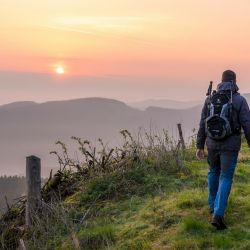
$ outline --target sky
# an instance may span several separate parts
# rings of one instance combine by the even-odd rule
[[[129,102],[147,99],[195,100],[204,98],[209,80],[219,83],[222,71],[226,69],[231,69],[236,71],[241,92],[250,92],[249,78],[250,54],[250,33],[249,29],[250,17],[250,1],[246,0],[235,1],[231,0],[129,0],[52,0],[0,0],[0,104],[24,100],[42,102],[50,100],[57,100],[97,96],[118,99]]]

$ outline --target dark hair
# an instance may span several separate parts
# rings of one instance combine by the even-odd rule
[[[236,82],[236,73],[231,70],[227,70],[223,72],[222,76],[222,80],[223,82],[227,82],[231,81]]]

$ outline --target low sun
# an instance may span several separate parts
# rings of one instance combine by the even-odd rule
[[[57,68],[56,66],[56,73],[59,74],[64,74],[65,72],[64,68],[62,66],[58,66]]]

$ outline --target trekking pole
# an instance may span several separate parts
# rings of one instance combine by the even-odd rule
[[[206,96],[209,96],[211,99],[212,89],[213,81],[210,81],[210,82]]]
[[[210,83],[207,91],[206,96],[209,97],[209,100],[207,104],[208,112],[207,110],[207,115],[211,114],[211,101],[212,93],[213,81],[210,81]]]
[[[234,83],[232,79],[231,87],[231,91],[230,96],[231,99],[230,100],[232,105],[233,101],[233,85]]]

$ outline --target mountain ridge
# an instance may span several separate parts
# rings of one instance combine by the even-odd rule
[[[118,132],[123,129],[127,129],[133,134],[138,134],[141,129],[152,130],[159,132],[164,129],[169,131],[171,136],[177,137],[176,123],[182,123],[183,130],[186,140],[193,134],[192,130],[198,127],[202,105],[195,106],[184,110],[179,110],[156,107],[149,107],[145,110],[141,110],[131,107],[125,103],[114,99],[109,99],[96,97],[94,98],[84,98],[62,101],[53,101],[42,103],[24,102],[18,103],[0,108],[0,136],[1,140],[0,149],[0,154],[2,165],[0,175],[20,175],[24,174],[25,168],[25,156],[33,154],[43,159],[43,171],[44,175],[48,174],[50,169],[56,166],[55,158],[48,153],[56,149],[55,142],[59,140],[63,141],[72,148],[75,146],[71,139],[71,136],[77,136],[97,143],[100,137],[112,147],[120,143],[121,139]]]

